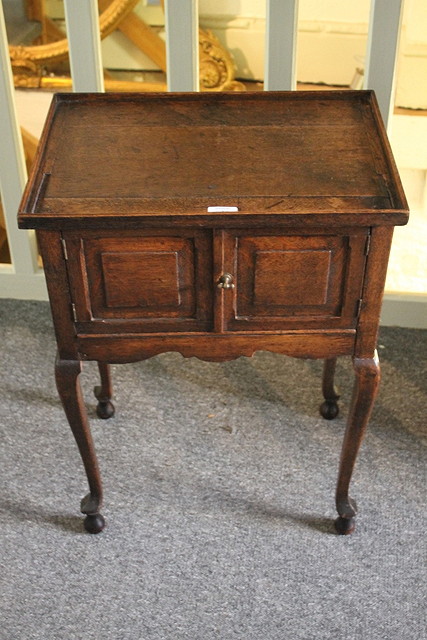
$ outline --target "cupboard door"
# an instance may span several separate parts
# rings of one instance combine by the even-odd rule
[[[142,232],[117,232],[113,233],[92,231],[63,233],[68,257],[68,270],[79,333],[87,333],[204,331],[212,329],[212,267],[210,234],[206,231],[192,230],[166,231],[151,230]]]
[[[225,302],[225,330],[270,331],[294,329],[315,329],[354,328],[356,324],[363,279],[365,260],[365,249],[368,233],[367,229],[345,232],[329,234],[322,231],[308,235],[296,232],[282,236],[255,232],[235,233],[233,238],[229,233],[225,241],[225,254],[228,258],[228,268],[235,277],[235,288],[223,293]]]

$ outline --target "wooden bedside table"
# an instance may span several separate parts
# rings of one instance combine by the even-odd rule
[[[352,472],[378,387],[380,371],[375,349],[383,289],[394,225],[407,223],[407,205],[372,91],[313,92],[225,94],[67,94],[54,97],[35,164],[19,210],[19,227],[36,229],[43,260],[58,345],[56,376],[58,391],[84,463],[90,490],[81,505],[87,531],[97,533],[103,528],[101,479],[79,383],[82,360],[97,360],[102,382],[95,390],[101,419],[113,415],[109,363],[135,362],[169,350],[211,361],[223,361],[265,350],[303,358],[325,358],[321,414],[330,420],[339,413],[333,377],[337,356],[352,355],[356,380],[342,451],[336,494],[338,533],[352,532],[357,507],[348,494]]]

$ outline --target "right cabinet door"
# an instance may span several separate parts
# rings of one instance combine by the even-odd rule
[[[336,230],[332,233],[323,230],[313,231],[308,234],[298,230],[281,234],[258,231],[226,232],[223,237],[224,247],[224,269],[234,274],[235,288],[224,292],[224,329],[239,331],[267,331],[309,329],[355,329],[359,310],[369,235],[369,228]]]

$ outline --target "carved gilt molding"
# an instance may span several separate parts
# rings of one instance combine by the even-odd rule
[[[46,87],[53,88],[67,88],[71,86],[71,79],[64,77],[51,78],[44,75],[44,66],[65,59],[69,53],[68,40],[64,38],[58,41],[47,44],[28,46],[10,46],[9,50],[14,78],[14,83],[16,87],[37,88]],[[245,91],[245,86],[234,78],[234,64],[230,54],[210,30],[199,29],[200,87],[201,91]],[[99,18],[101,38],[103,39],[126,22],[126,18],[130,15],[138,0],[112,0],[111,4],[102,11]],[[153,29],[151,46],[156,46],[160,57],[166,59],[164,42]],[[123,90],[144,91],[144,83],[123,82]],[[151,31],[151,27],[141,21],[145,28]],[[139,42],[140,49],[144,50],[143,43]],[[138,20],[132,15],[133,21]],[[149,90],[154,90],[150,85]],[[114,86],[119,82],[113,82]]]
[[[234,64],[231,56],[228,52],[210,30],[199,29],[199,53],[200,57],[199,66],[200,89],[203,91],[240,91],[245,90],[244,84],[234,79]]]
[[[32,80],[26,81],[27,76],[40,76],[42,73],[42,68],[44,64],[60,61],[67,57],[69,49],[67,39],[65,38],[56,42],[45,44],[29,46],[9,46],[9,50],[13,73],[15,80],[15,85],[20,86],[35,86]],[[102,12],[99,18],[100,31],[102,39],[114,31],[123,18],[130,13],[137,4],[138,0],[113,0],[110,6]]]

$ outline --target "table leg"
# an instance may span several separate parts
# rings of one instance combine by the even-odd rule
[[[111,401],[112,393],[112,386],[110,366],[109,364],[102,362],[98,362],[98,366],[102,385],[94,387],[94,394],[98,402],[96,410],[98,417],[104,419],[108,419],[114,415],[115,409]]]
[[[324,401],[320,406],[319,410],[323,418],[330,420],[336,418],[339,412],[339,407],[337,402],[340,397],[337,389],[334,384],[334,380],[336,365],[336,358],[331,358],[324,361],[322,385],[322,392],[324,397]]]
[[[373,358],[354,358],[353,362],[355,373],[355,380],[352,401],[342,448],[336,494],[336,505],[339,516],[335,523],[337,532],[344,535],[352,533],[355,527],[355,516],[357,512],[357,505],[348,494],[349,486],[357,455],[363,439],[378,389],[380,380],[380,367],[376,351]]]
[[[81,501],[81,510],[86,516],[84,523],[86,530],[91,533],[98,533],[105,527],[105,520],[99,512],[102,502],[102,487],[96,455],[87,417],[86,409],[83,400],[79,379],[82,366],[81,361],[67,360],[61,360],[58,355],[55,365],[55,375],[57,388],[69,423],[80,452],[86,473],[90,491]]]

